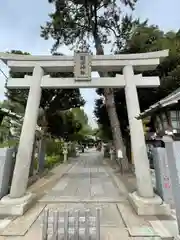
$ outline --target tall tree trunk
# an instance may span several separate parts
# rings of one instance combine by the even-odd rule
[[[127,157],[121,131],[120,126],[119,120],[117,114],[115,105],[113,89],[109,88],[105,88],[104,90],[104,94],[105,98],[106,106],[110,122],[113,138],[115,145],[116,153],[116,157],[117,155],[118,150],[121,150],[122,152],[123,158],[121,161],[121,168],[122,172],[126,172],[129,170],[129,166]],[[103,47],[100,41],[100,39],[97,33],[96,28],[94,31],[94,37],[96,50],[96,54],[99,55],[104,55],[104,52]],[[108,73],[99,72],[100,77],[107,77],[108,75]]]
[[[118,118],[114,100],[114,96],[113,89],[107,88],[105,89],[104,90],[105,99],[106,103],[106,106],[110,122],[112,133],[116,151],[116,157],[117,155],[118,150],[121,150],[122,152],[123,157],[120,163],[123,172],[124,172],[128,171],[129,167],[128,159],[126,153],[125,147],[124,144],[120,127],[120,123]]]
[[[34,140],[33,147],[31,159],[30,171],[29,172],[29,177],[33,176],[34,172],[34,165],[35,157],[36,143],[36,137],[35,135]]]
[[[46,138],[44,133],[41,137],[41,138],[39,142],[39,147],[38,152],[39,150],[38,155],[38,172],[41,173],[44,171],[45,161],[46,145]]]

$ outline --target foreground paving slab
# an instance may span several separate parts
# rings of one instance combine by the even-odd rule
[[[178,235],[178,231],[177,222],[175,221],[165,220],[167,221],[162,221],[156,220],[158,221],[150,221],[150,223],[154,229],[162,239],[165,239],[170,240],[175,238],[173,237]]]
[[[154,217],[150,217],[151,220],[148,220],[148,217],[144,218],[143,216],[138,216],[134,210],[131,206],[127,200],[126,202],[118,204],[117,205],[123,220],[131,237],[142,237],[142,239],[146,237],[150,237],[150,239],[157,238],[159,237],[160,239],[169,240],[173,239],[175,235],[171,233],[168,229],[164,227],[162,221],[158,220],[158,218]]]
[[[40,225],[38,224],[40,223],[35,222],[27,232],[24,236],[4,236],[0,237],[0,240],[42,240],[42,230]]]
[[[37,219],[38,217],[45,207],[45,204],[38,204],[33,208],[31,209],[22,216],[17,218],[13,221],[1,232],[1,236],[24,236],[32,225]]]
[[[137,215],[133,208],[131,206],[128,201],[124,202],[119,204],[117,204],[117,206],[124,222],[131,237],[140,237],[142,236],[147,237],[152,236],[156,237],[157,236],[153,228],[148,221],[147,221],[142,217]]]
[[[14,219],[10,219],[6,218],[0,221],[0,230],[1,232],[4,228],[5,230],[5,226],[6,228],[13,220]]]
[[[126,229],[124,227],[123,229],[121,228],[106,227],[102,227],[104,228],[101,228],[101,239],[104,240],[128,240],[132,239],[130,238],[128,233]]]

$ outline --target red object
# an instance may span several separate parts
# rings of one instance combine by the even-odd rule
[[[170,188],[170,184],[169,183],[165,183],[164,186],[166,188]]]

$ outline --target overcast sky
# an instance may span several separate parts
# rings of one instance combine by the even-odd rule
[[[28,1],[22,0],[0,0],[0,52],[8,51],[12,50],[20,50],[29,52],[36,55],[39,54],[43,55],[50,54],[50,50],[52,46],[52,40],[45,41],[44,39],[40,38],[40,25],[43,25],[48,18],[48,13],[50,13],[52,6],[48,2],[48,0],[32,0]],[[161,29],[167,31],[172,30],[176,30],[180,28],[180,16],[179,12],[180,6],[180,0],[172,0],[174,1],[166,0],[139,0],[136,6],[136,9],[134,13],[134,16],[144,20],[148,18],[149,19],[149,23],[159,25]],[[81,91],[84,97],[87,102],[84,110],[88,113],[90,123],[94,126],[93,115],[94,101],[97,96],[93,89],[85,89]],[[5,80],[4,76],[0,73],[0,99],[4,99],[4,86]],[[68,48],[62,47],[60,50],[61,53],[72,55]],[[0,63],[1,69],[7,73],[8,71],[4,65]],[[106,49],[106,54],[108,53],[108,49]]]

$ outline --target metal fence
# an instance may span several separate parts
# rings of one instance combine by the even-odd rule
[[[45,209],[44,212],[43,218],[42,235],[42,240],[71,240],[69,239],[78,240],[82,239],[87,240],[100,240],[100,210],[98,207],[96,210],[96,216],[90,216],[90,210],[86,210],[83,214],[79,210],[73,211],[75,212],[66,211],[62,213],[56,210],[54,211],[50,211],[49,209]]]

